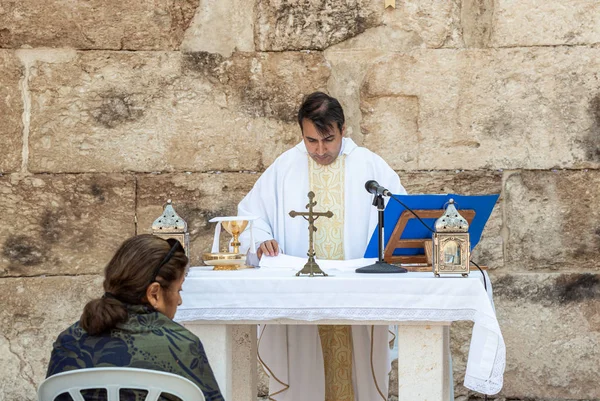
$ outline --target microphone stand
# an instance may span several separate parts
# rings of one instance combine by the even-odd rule
[[[383,197],[381,194],[375,194],[372,205],[377,208],[378,212],[378,261],[371,265],[359,268],[354,271],[357,273],[406,273],[407,269],[386,263],[383,257],[383,246],[384,240],[383,236],[384,220],[384,213],[385,205]]]

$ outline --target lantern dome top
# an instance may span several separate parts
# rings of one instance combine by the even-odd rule
[[[162,215],[156,219],[152,225],[152,231],[156,233],[159,232],[169,232],[182,233],[187,231],[187,224],[177,213],[173,207],[171,199],[168,199]]]
[[[452,199],[448,200],[448,205],[444,213],[441,217],[436,220],[435,225],[435,232],[468,232],[469,225],[466,219],[461,216],[456,209],[454,200]]]

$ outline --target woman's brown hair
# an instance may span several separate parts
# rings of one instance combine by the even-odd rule
[[[128,317],[126,305],[147,304],[146,293],[147,287],[154,282],[158,282],[162,288],[167,289],[174,282],[182,278],[185,273],[188,261],[182,247],[172,240],[167,241],[151,234],[145,234],[131,237],[122,244],[105,268],[105,278],[103,286],[106,294],[101,298],[95,299],[87,303],[80,319],[80,326],[91,335],[101,334],[115,328],[117,324],[126,322]]]

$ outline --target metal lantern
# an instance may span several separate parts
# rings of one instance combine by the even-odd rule
[[[187,223],[178,215],[174,208],[170,199],[167,202],[162,215],[156,219],[152,225],[152,234],[165,239],[173,238],[179,241],[183,246],[186,255],[189,259],[189,235]]]
[[[459,214],[455,206],[454,200],[450,199],[447,207],[443,215],[435,221],[435,232],[433,236],[433,261],[432,265],[434,276],[439,277],[443,274],[460,274],[465,277],[469,275],[470,246],[468,229],[469,225],[466,219]]]

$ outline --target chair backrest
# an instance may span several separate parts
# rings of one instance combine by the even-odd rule
[[[59,394],[69,393],[74,401],[85,401],[80,390],[93,389],[106,389],[108,401],[119,401],[119,389],[128,389],[144,390],[148,392],[145,401],[156,401],[162,392],[172,394],[184,401],[204,401],[205,397],[202,392],[193,382],[181,376],[165,372],[145,369],[109,367],[107,368],[94,368],[74,370],[60,373],[47,378],[38,388],[38,401],[53,401]]]

